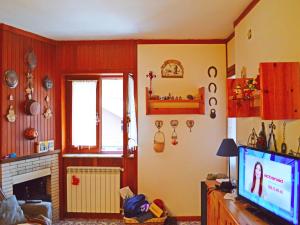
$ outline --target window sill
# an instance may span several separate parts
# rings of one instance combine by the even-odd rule
[[[81,154],[63,154],[63,158],[123,158],[123,154],[118,153],[110,154],[101,154],[97,153],[91,154],[93,153],[89,153],[85,154],[83,153]]]

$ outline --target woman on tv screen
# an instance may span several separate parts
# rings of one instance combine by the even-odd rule
[[[262,196],[263,188],[263,167],[261,163],[260,162],[256,162],[254,167],[253,174],[253,178],[251,188],[251,192],[259,196],[260,197]]]

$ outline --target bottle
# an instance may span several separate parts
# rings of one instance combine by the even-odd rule
[[[256,147],[259,149],[261,149],[266,150],[267,148],[267,139],[266,135],[265,126],[264,122],[262,122],[262,128],[260,132],[259,131],[259,135],[257,141]]]

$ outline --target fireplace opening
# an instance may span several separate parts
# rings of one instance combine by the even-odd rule
[[[13,192],[17,199],[20,200],[40,200],[44,201],[51,202],[51,176],[45,176],[43,177],[31,180],[17,184],[13,185]]]

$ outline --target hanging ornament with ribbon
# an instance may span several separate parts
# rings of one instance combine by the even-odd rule
[[[171,120],[170,123],[171,127],[172,125],[173,131],[171,137],[171,144],[173,145],[177,145],[178,143],[178,137],[175,129],[176,129],[179,123],[178,120]]]

